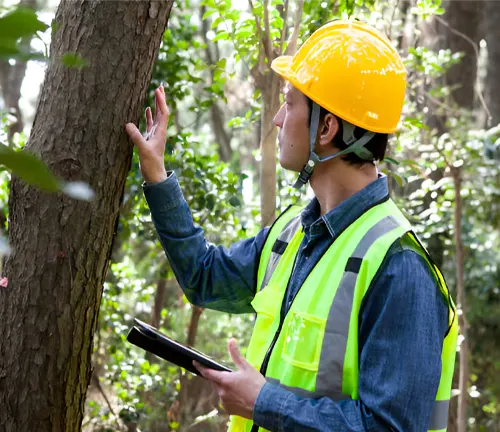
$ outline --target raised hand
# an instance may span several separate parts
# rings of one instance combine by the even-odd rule
[[[150,184],[154,183],[158,183],[166,179],[167,175],[164,164],[164,157],[168,123],[169,117],[169,110],[166,104],[164,88],[161,86],[155,90],[155,105],[154,122],[150,106],[146,110],[146,133],[144,137],[133,123],[126,124],[126,131],[134,144],[138,148],[140,163],[140,170],[146,182]]]

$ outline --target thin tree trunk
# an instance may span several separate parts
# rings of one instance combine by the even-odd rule
[[[454,232],[456,256],[456,277],[458,305],[461,310],[461,314],[459,318],[460,333],[463,338],[460,347],[460,365],[458,407],[458,411],[457,432],[466,432],[467,428],[468,379],[468,364],[469,346],[467,334],[466,304],[466,297],[464,283],[464,251],[462,237],[462,227],[461,223],[462,217],[462,210],[461,187],[462,181],[461,176],[461,172],[459,168],[452,168],[452,174],[455,192]]]
[[[194,347],[198,330],[199,321],[202,313],[204,309],[200,307],[192,305],[192,313],[191,318],[190,325],[188,329],[188,333],[186,343],[189,346]]]
[[[185,373],[183,373],[180,378],[179,407],[180,412],[181,424],[185,425],[187,419],[191,417],[193,413],[192,414],[191,404],[188,404],[191,384],[198,378],[192,377]],[[204,309],[200,307],[192,305],[192,310],[190,323],[187,336],[186,344],[189,346],[194,347],[198,330],[199,320]]]
[[[260,191],[261,195],[261,227],[267,226],[272,223],[276,216],[276,198],[277,194],[276,175],[276,162],[277,150],[276,142],[278,132],[273,120],[280,107],[280,90],[281,78],[271,70],[270,65],[273,59],[282,53],[287,32],[282,31],[278,49],[276,49],[270,35],[268,8],[268,1],[264,0],[264,19],[262,25],[260,19],[253,6],[253,0],[249,0],[250,7],[255,19],[260,42],[260,48],[258,60],[258,64],[252,69],[251,73],[254,79],[256,88],[260,90],[262,95],[261,110],[261,133],[260,137],[261,147]],[[296,48],[303,8],[303,0],[298,0],[293,33],[285,51],[286,55],[294,55]],[[287,25],[288,4],[283,25]]]
[[[154,303],[151,319],[151,325],[156,328],[160,327],[161,318],[161,314],[163,307],[165,295],[167,281],[164,277],[160,277],[157,283],[157,286],[155,294]],[[146,358],[150,363],[157,361],[157,357],[151,352],[146,352]]]
[[[485,2],[485,36],[487,43],[487,50],[488,54],[487,65],[487,74],[485,82],[485,97],[487,105],[492,117],[489,125],[487,121],[483,122],[489,127],[493,127],[500,123],[500,57],[500,5],[497,0],[489,0]]]
[[[277,190],[276,179],[276,175],[277,137],[278,131],[273,119],[280,107],[279,100],[279,77],[272,72],[267,75],[265,87],[262,89],[261,124],[261,173],[260,177],[261,199],[261,227],[269,226],[274,220],[276,216],[276,194]]]
[[[138,121],[155,59],[173,2],[95,0],[78,2],[66,0],[59,5],[55,20],[56,31],[51,46],[52,58],[48,68],[27,150],[36,154],[58,175],[67,180],[81,180],[89,183],[97,197],[90,203],[73,200],[59,194],[46,194],[13,178],[9,203],[10,215],[9,238],[13,252],[6,262],[5,275],[9,280],[9,287],[0,291],[0,416],[0,431],[72,432],[80,430],[87,387],[91,376],[91,351],[102,292],[125,183],[132,156],[132,147],[124,130],[126,121]],[[88,62],[88,68],[70,69],[61,64],[61,56],[66,52],[78,53]]]
[[[154,328],[159,328],[161,319],[161,314],[163,307],[167,280],[161,276],[157,283],[157,288],[155,294],[154,304],[152,313],[151,324]]]
[[[224,123],[223,113],[216,101],[215,101],[210,108],[210,114],[212,126],[216,141],[219,146],[219,154],[222,160],[227,162],[232,159],[233,152],[230,144],[231,142],[231,138],[227,132]],[[219,57],[214,58],[211,49],[211,42],[207,39],[207,34],[210,29],[208,21],[202,18],[206,11],[206,6],[202,5],[200,8],[201,30],[201,35],[204,41],[206,58],[210,71],[210,81],[213,85],[214,81],[214,68]],[[213,45],[217,46],[216,41]],[[216,54],[219,52],[216,49]]]

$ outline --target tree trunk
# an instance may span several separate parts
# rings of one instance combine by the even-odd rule
[[[210,114],[212,126],[216,141],[219,147],[219,155],[222,160],[227,162],[232,159],[233,153],[230,143],[231,143],[231,136],[227,133],[224,122],[223,113],[216,101],[215,101],[210,108]],[[204,41],[206,58],[210,71],[210,81],[213,85],[215,81],[214,76],[214,68],[219,57],[214,58],[211,49],[211,43],[208,39],[207,34],[211,29],[207,20],[202,18],[207,10],[203,4],[200,8],[201,30],[201,35]],[[213,46],[217,47],[217,42],[215,42]],[[216,54],[218,51],[216,48]]]
[[[197,402],[197,399],[200,394],[201,389],[200,386],[209,385],[209,383],[205,381],[200,383],[201,378],[192,376],[184,372],[181,372],[180,383],[180,390],[178,399],[179,403],[180,417],[180,424],[185,427],[188,420],[193,418],[193,413],[196,417],[196,414],[200,415],[202,413],[194,413],[193,409]],[[199,321],[204,309],[200,307],[192,305],[192,310],[190,323],[187,334],[186,345],[194,347],[198,330]],[[198,387],[196,395],[190,398],[191,394],[195,395],[190,390],[194,387]]]
[[[254,79],[256,88],[261,91],[261,132],[260,136],[261,150],[260,190],[261,200],[261,227],[269,226],[276,218],[276,198],[277,194],[276,175],[276,143],[278,132],[273,120],[280,107],[280,91],[281,77],[272,71],[270,67],[272,60],[283,53],[284,46],[287,35],[287,29],[283,27],[280,40],[271,40],[271,31],[269,21],[269,0],[263,0],[263,11],[264,19],[261,26],[261,21],[253,6],[253,1],[249,0],[249,4],[255,19],[259,40],[259,51],[258,62],[252,69],[251,74]],[[285,51],[285,55],[293,55],[296,49],[303,9],[303,1],[298,1],[295,12],[293,33]],[[288,2],[285,2],[281,11],[285,27],[287,23],[289,10]]]
[[[428,119],[428,125],[440,135],[447,131],[446,121],[449,116],[455,116],[459,114],[455,109],[464,109],[466,114],[472,113],[477,105],[477,55],[481,33],[484,3],[480,1],[456,0],[448,0],[445,5],[446,13],[442,17],[435,17],[432,26],[427,27],[426,38],[433,39],[427,42],[434,50],[449,49],[453,52],[463,52],[464,56],[458,64],[451,67],[443,78],[442,84],[452,87],[451,98],[447,101],[447,111],[432,101],[428,94],[424,94],[431,115]],[[463,279],[463,247],[461,239],[461,213],[460,184],[455,184],[456,196],[455,221],[454,233],[456,246],[457,268],[457,296],[459,305],[463,312],[459,319],[460,333],[465,338],[460,348],[458,385],[460,392],[459,397],[451,399],[449,415],[449,432],[465,431],[467,426],[468,373],[468,348],[467,331],[465,317],[466,312]],[[444,245],[440,237],[430,239],[428,246],[432,256],[438,264],[444,260]],[[438,181],[444,173],[439,170],[434,173],[433,181]],[[428,196],[425,200],[437,200]],[[471,118],[471,124],[475,123],[475,118]]]
[[[463,52],[464,56],[459,64],[452,66],[446,75],[446,84],[451,87],[456,87],[452,94],[453,99],[460,107],[470,109],[474,108],[477,95],[475,90],[477,74],[477,50],[479,49],[480,33],[480,28],[482,24],[482,15],[483,1],[456,0],[450,0],[447,5],[446,13],[443,16],[444,20],[448,23],[449,27],[442,24],[438,25],[438,31],[445,39],[445,47],[451,49],[452,52]]]
[[[57,29],[51,45],[51,57],[27,149],[41,157],[56,174],[67,180],[79,180],[89,183],[97,197],[90,203],[73,200],[59,194],[45,194],[13,177],[9,205],[10,215],[9,238],[13,252],[6,262],[5,275],[9,280],[9,288],[0,290],[0,332],[2,339],[0,350],[0,430],[8,432],[80,431],[87,387],[91,376],[91,356],[93,335],[96,327],[104,279],[108,266],[123,191],[132,156],[132,147],[123,128],[127,121],[138,121],[155,59],[173,2],[96,0],[75,2],[67,0],[60,3],[55,20]],[[66,68],[61,61],[61,56],[68,52],[78,53],[88,62],[88,67],[82,69]]]
[[[260,176],[261,198],[261,227],[269,226],[274,220],[276,216],[276,193],[277,189],[276,180],[276,164],[277,146],[276,144],[278,131],[273,119],[280,107],[280,101],[279,97],[280,87],[279,77],[273,72],[269,71],[265,76],[264,80],[265,84],[261,89],[262,94],[261,117],[261,172]]]
[[[483,14],[483,1],[458,0],[449,0],[446,4],[446,12],[442,18],[436,15],[430,25],[426,25],[426,35],[427,43],[433,50],[449,49],[454,53],[461,51],[464,55],[459,63],[451,67],[443,78],[442,84],[451,87],[451,97],[447,104],[451,108],[459,107],[471,111],[477,106],[476,82],[477,78],[477,54],[481,37],[481,21]],[[425,98],[431,114],[427,122],[431,129],[435,128],[441,135],[446,129],[445,124],[448,116],[459,114],[443,110],[442,106],[435,103],[426,93]]]
[[[462,181],[460,168],[452,168],[452,174],[454,185],[455,195],[454,230],[456,257],[456,275],[458,307],[461,311],[459,318],[460,333],[463,338],[460,347],[460,361],[459,384],[458,406],[457,427],[457,432],[466,432],[467,428],[467,412],[468,390],[468,364],[469,346],[467,334],[467,321],[466,316],[467,312],[466,305],[466,298],[464,284],[464,250],[462,238],[462,224],[461,226],[462,214],[461,185]]]
[[[500,123],[500,82],[499,78],[500,74],[500,9],[500,5],[497,0],[490,0],[485,2],[485,36],[487,43],[488,58],[487,63],[487,74],[484,87],[485,99],[492,118],[489,127],[495,126]]]
[[[167,281],[164,277],[160,277],[157,283],[157,286],[155,294],[154,303],[151,319],[151,325],[155,328],[159,329],[161,321],[161,314],[163,307],[167,282]],[[157,361],[157,357],[151,352],[146,352],[146,359],[151,363]]]

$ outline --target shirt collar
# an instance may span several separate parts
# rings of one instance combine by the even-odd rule
[[[305,231],[310,232],[313,237],[315,233],[319,234],[327,229],[329,233],[334,239],[352,223],[373,206],[387,198],[389,194],[387,177],[383,174],[379,174],[378,179],[368,185],[362,190],[351,196],[326,214],[320,217],[320,206],[317,198],[313,198],[310,203],[306,206],[302,213],[301,218]]]

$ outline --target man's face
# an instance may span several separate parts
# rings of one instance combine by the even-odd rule
[[[289,83],[287,83],[284,90],[285,102],[281,107],[274,119],[274,123],[280,128],[278,136],[279,150],[279,161],[281,166],[285,169],[293,171],[300,172],[307,162],[309,154],[309,109],[306,97]]]

